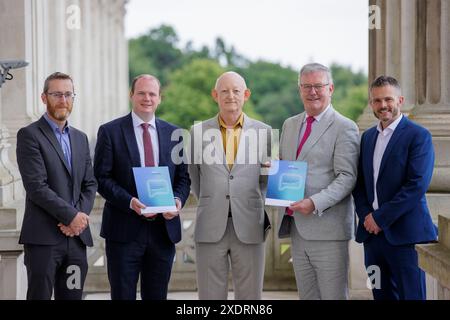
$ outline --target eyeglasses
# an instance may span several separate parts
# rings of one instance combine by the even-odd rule
[[[329,83],[325,83],[327,84],[313,84],[315,85],[309,84],[302,84],[300,85],[303,90],[306,91],[311,91],[312,88],[314,88],[316,92],[323,90],[323,88],[329,85]]]
[[[75,99],[73,98],[77,95],[74,93],[68,92],[64,93],[58,92],[53,92],[51,93],[49,92],[45,94],[52,96],[57,99],[62,99],[60,98],[65,97],[66,101],[67,100]]]

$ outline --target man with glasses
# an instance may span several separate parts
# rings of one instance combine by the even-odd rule
[[[50,300],[53,292],[55,300],[80,300],[88,267],[87,263],[86,246],[92,246],[93,242],[89,228],[89,214],[93,207],[97,186],[93,173],[87,136],[82,132],[69,125],[67,120],[72,110],[75,96],[73,82],[70,76],[56,71],[46,79],[41,99],[47,107],[47,112],[37,121],[19,130],[17,136],[17,160],[26,194],[25,213],[19,243],[24,244],[24,260],[27,270],[28,282],[27,299]]]
[[[358,128],[354,122],[338,113],[330,103],[334,88],[331,72],[327,67],[317,63],[304,65],[299,74],[299,92],[306,111],[288,119],[283,124],[280,146],[280,156],[281,160],[306,161],[308,166],[304,198],[292,203],[290,207],[280,210],[280,219],[279,238],[291,236],[292,244],[291,249],[295,274],[299,295],[301,300],[322,299],[348,299],[348,271],[349,259],[348,244],[353,235],[354,219],[354,209],[351,193],[356,181],[359,141]]]

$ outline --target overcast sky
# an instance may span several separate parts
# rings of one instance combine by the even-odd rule
[[[237,52],[253,60],[262,59],[299,69],[305,63],[315,61],[328,65],[333,62],[351,66],[354,71],[362,70],[367,74],[368,66],[368,0],[230,0],[224,1],[204,0],[130,0],[128,4],[125,28],[127,38],[134,37],[162,24],[168,24],[173,26],[179,37],[182,46],[191,39],[196,49],[204,45],[212,48],[216,37],[221,36],[227,45],[234,45]]]

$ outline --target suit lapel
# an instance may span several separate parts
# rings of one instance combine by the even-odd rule
[[[124,140],[126,144],[131,162],[133,167],[139,167],[141,166],[139,150],[137,144],[136,137],[134,131],[132,118],[131,113],[121,122],[121,129],[124,136]]]
[[[164,123],[157,118],[155,120],[157,134],[158,138],[159,162],[159,166],[165,165],[167,163],[166,158],[166,151],[169,151],[169,157],[171,151],[169,147],[169,143],[167,138],[169,137],[166,133],[166,129],[167,129]]]
[[[331,125],[334,121],[335,113],[334,109],[330,106],[331,110],[327,110],[320,121],[314,126],[310,136],[308,138],[304,144],[298,158],[300,160],[304,160],[311,149],[317,142],[320,138]]]
[[[387,163],[387,160],[394,147],[401,136],[403,132],[403,129],[406,127],[407,123],[407,119],[404,115],[403,118],[400,122],[396,129],[395,129],[383,155],[378,176],[380,176]]]
[[[287,154],[283,155],[283,159],[281,160],[296,160],[296,154],[299,142],[299,137],[301,126],[305,117],[305,112],[304,112],[294,118],[293,121],[293,125],[292,132],[295,134],[289,134],[285,135],[285,141],[283,141],[283,145],[287,147],[282,149],[285,150]],[[286,128],[289,133],[290,129]]]
[[[374,152],[378,135],[378,130],[374,129],[367,132],[367,144],[364,145],[363,156],[364,154],[364,160],[363,164],[364,168],[363,170],[365,174],[363,175],[368,179],[369,194],[373,194],[374,190],[373,189],[373,185],[374,181],[373,178],[374,171],[373,164]]]
[[[227,169],[231,172],[235,170],[237,162],[238,163],[245,164],[245,157],[248,149],[249,150],[253,147],[245,143],[244,138],[245,140],[245,132],[250,129],[253,128],[250,118],[244,114],[242,130],[240,135],[239,140],[238,146],[235,159],[234,162],[235,162],[232,167],[230,171],[228,166],[227,164],[225,165]],[[255,133],[258,134],[258,132]],[[250,158],[250,153],[249,156]]]
[[[78,176],[79,171],[80,173],[79,167],[85,164],[83,162],[82,159],[82,155],[84,155],[84,151],[83,149],[82,151],[80,138],[81,138],[75,130],[70,130],[70,142],[71,146],[72,168],[72,176],[74,181]]]
[[[42,131],[44,135],[49,141],[55,150],[58,156],[62,162],[63,162],[66,169],[69,174],[72,175],[72,173],[66,160],[63,154],[62,148],[56,138],[55,134],[53,133],[51,128],[44,117],[42,116],[39,121],[39,127],[41,131]]]
[[[220,139],[214,139],[214,141],[207,141],[207,143],[212,143],[214,148],[214,151],[216,155],[215,159],[216,163],[221,162],[222,165],[227,172],[231,172],[227,164],[226,163],[226,158],[225,151],[223,145],[222,137],[218,118],[218,114],[217,116],[209,120],[208,119],[206,124],[205,122],[205,128],[204,126],[205,131],[210,129],[214,130],[219,133],[218,138]]]

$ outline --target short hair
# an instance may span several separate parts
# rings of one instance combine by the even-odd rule
[[[132,80],[131,87],[130,91],[131,95],[134,94],[135,86],[136,83],[139,79],[144,78],[149,78],[157,82],[157,83],[159,87],[159,95],[161,95],[161,84],[158,78],[152,75],[148,74],[142,74],[137,76]]]
[[[369,89],[371,90],[376,87],[391,86],[395,88],[401,93],[401,88],[399,83],[394,77],[382,75],[380,76],[378,76],[371,84]]]
[[[44,83],[43,93],[47,93],[49,88],[49,85],[50,81],[55,80],[69,80],[72,82],[73,90],[75,92],[72,78],[67,74],[60,72],[55,72],[53,73],[47,77]]]
[[[301,68],[298,78],[298,86],[300,86],[301,82],[301,77],[305,74],[306,74],[314,72],[322,72],[326,73],[329,84],[333,84],[333,81],[331,71],[329,68],[319,63],[308,63]]]

